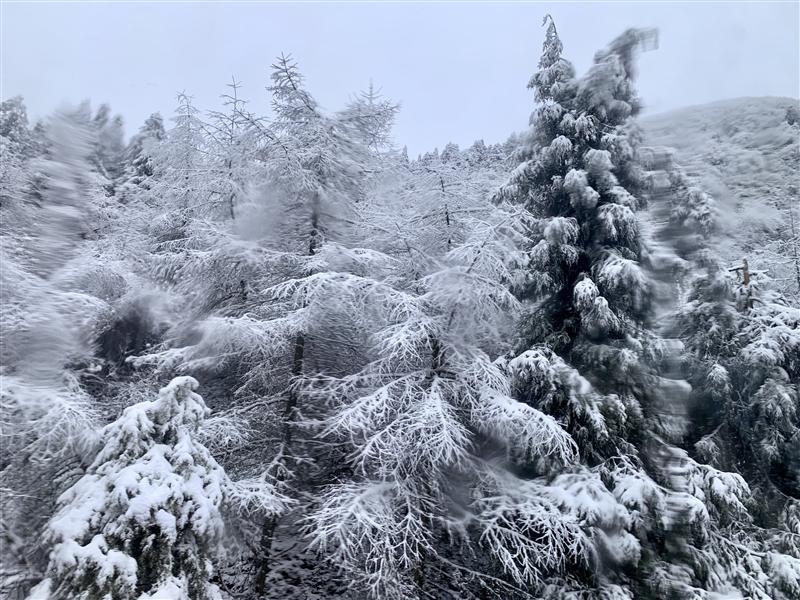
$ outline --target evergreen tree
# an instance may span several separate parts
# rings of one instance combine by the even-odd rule
[[[25,188],[30,184],[29,161],[35,150],[35,142],[28,125],[27,111],[21,97],[15,97],[0,103],[0,153],[3,159],[0,163],[0,203],[13,202],[17,203],[21,202]]]
[[[551,19],[539,70],[531,80],[540,104],[533,115],[534,130],[525,160],[498,194],[528,207],[537,219],[538,242],[531,250],[531,279],[528,294],[536,300],[525,339],[526,350],[517,359],[531,372],[518,396],[564,423],[577,445],[584,467],[554,480],[570,482],[569,495],[574,497],[611,495],[610,505],[590,504],[597,517],[583,521],[594,542],[596,575],[587,579],[578,574],[556,579],[548,591],[559,598],[570,592],[615,597],[685,597],[734,588],[763,595],[771,590],[745,574],[750,551],[736,552],[729,523],[749,519],[743,502],[749,491],[743,478],[696,462],[675,445],[683,440],[685,417],[680,409],[688,395],[689,385],[667,376],[678,357],[675,344],[660,338],[653,327],[658,314],[658,278],[681,262],[677,257],[663,262],[634,212],[645,204],[648,186],[639,151],[639,137],[631,120],[640,107],[633,86],[634,50],[652,42],[653,32],[630,29],[595,57],[595,65],[579,80],[570,79],[572,72],[560,56],[561,46]],[[704,218],[699,196],[682,188],[673,208],[673,221],[702,228]],[[722,555],[714,551],[721,545],[727,549]],[[567,501],[561,508],[575,510]]]
[[[701,246],[693,257],[694,274],[686,301],[676,312],[674,327],[686,345],[685,363],[693,389],[690,406],[691,426],[688,439],[693,445],[694,455],[718,469],[740,473],[754,494],[743,500],[747,509],[738,516],[729,515],[731,530],[747,531],[744,543],[737,543],[728,537],[718,537],[719,555],[730,566],[728,575],[740,590],[754,598],[791,598],[800,591],[800,538],[798,534],[798,514],[800,490],[798,443],[800,439],[800,419],[798,415],[798,366],[800,362],[800,313],[776,292],[760,289],[758,274],[750,272],[746,261],[731,271],[724,270],[706,247]]]
[[[178,598],[205,600],[221,597],[217,587],[209,582],[213,573],[213,560],[220,544],[223,527],[221,512],[227,485],[225,472],[197,438],[198,430],[209,411],[201,397],[193,392],[198,383],[188,376],[174,380],[160,391],[158,400],[129,406],[118,420],[103,429],[100,441],[101,449],[83,476],[59,498],[59,509],[49,522],[48,531],[53,544],[47,579],[32,592],[31,598],[74,599],[91,600],[111,597],[121,599]]]
[[[22,96],[17,96],[0,102],[0,135],[10,147],[15,151],[24,154],[28,154],[34,150],[34,143],[32,134],[30,130],[26,108]]]
[[[163,119],[159,113],[153,113],[146,120],[137,134],[133,136],[125,151],[125,157],[128,180],[137,185],[141,184],[146,178],[151,177],[154,173],[152,158],[153,146],[163,141],[166,135],[164,128]]]
[[[749,272],[745,260],[738,270],[737,282],[706,252],[702,255],[701,269],[692,283],[687,303],[677,312],[676,326],[687,346],[687,362],[694,390],[692,408],[695,414],[692,438],[697,455],[718,467],[740,472],[760,499],[759,503],[749,505],[757,526],[784,531],[779,535],[791,540],[793,527],[786,519],[797,511],[800,488],[797,447],[800,434],[800,413],[797,409],[800,354],[800,312],[777,292],[761,289],[757,274]],[[785,551],[797,559],[797,540]]]

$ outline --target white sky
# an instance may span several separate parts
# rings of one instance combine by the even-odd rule
[[[127,133],[132,134],[152,111],[171,117],[177,90],[191,93],[200,109],[216,108],[233,74],[243,85],[252,110],[267,112],[270,101],[264,89],[274,57],[282,52],[293,54],[306,78],[308,87],[326,109],[337,110],[372,78],[385,95],[402,104],[394,139],[415,154],[452,141],[464,146],[481,137],[492,143],[526,127],[533,100],[525,86],[538,61],[543,35],[542,16],[552,13],[565,46],[565,55],[583,73],[595,52],[628,26],[655,26],[660,28],[660,48],[641,56],[639,88],[650,112],[738,96],[800,96],[800,2],[743,2],[447,3],[133,3],[14,3],[2,0],[2,98],[22,94],[33,118],[43,116],[62,102],[90,98],[95,106],[104,101],[125,117]]]

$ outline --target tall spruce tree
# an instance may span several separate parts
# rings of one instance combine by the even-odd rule
[[[546,19],[548,29],[539,70],[530,81],[539,103],[532,117],[533,129],[529,145],[519,154],[524,160],[496,196],[526,205],[537,219],[528,293],[533,302],[521,354],[514,360],[525,365],[529,375],[517,396],[561,420],[577,444],[583,466],[555,476],[552,484],[570,482],[562,508],[574,510],[578,498],[610,496],[612,503],[588,502],[591,512],[583,521],[594,543],[594,575],[588,576],[577,571],[553,578],[547,592],[556,597],[705,597],[709,592],[736,589],[766,597],[772,587],[746,574],[750,551],[737,549],[731,522],[750,519],[742,501],[750,491],[742,477],[695,462],[679,445],[683,440],[685,415],[681,409],[690,389],[686,382],[668,377],[678,358],[679,345],[659,337],[657,330],[659,279],[665,267],[636,211],[644,206],[651,187],[639,153],[640,137],[632,120],[641,107],[633,86],[635,52],[655,41],[655,31],[629,29],[595,57],[595,63],[584,77],[575,80],[571,66],[561,57],[561,45],[552,19]],[[698,197],[682,198],[683,210]]]

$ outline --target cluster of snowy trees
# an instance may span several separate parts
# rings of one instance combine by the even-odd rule
[[[635,120],[641,106],[634,85],[636,54],[655,45],[655,31],[629,29],[596,55],[589,71],[578,77],[549,18],[542,56],[529,84],[536,101],[529,131],[494,146],[479,141],[465,151],[452,144],[413,160],[392,144],[391,128],[399,107],[369,88],[337,113],[325,112],[308,91],[296,63],[282,55],[270,69],[271,116],[250,113],[239,82],[229,83],[222,111],[202,112],[183,94],[170,126],[155,113],[125,145],[121,119],[83,103],[30,128],[21,99],[6,100],[0,109],[2,250],[2,449],[1,598],[116,600],[345,597],[398,598],[796,598],[800,596],[800,314],[796,299],[763,285],[747,265],[718,264],[714,246],[718,233],[715,202],[685,175],[668,149],[647,147]]]

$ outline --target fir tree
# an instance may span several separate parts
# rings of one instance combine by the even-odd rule
[[[133,136],[125,151],[125,159],[127,163],[127,175],[130,182],[139,185],[147,178],[154,174],[154,169],[152,159],[153,146],[164,140],[166,136],[163,123],[163,119],[159,113],[153,113],[146,120],[137,134]]]
[[[743,567],[752,557],[748,550],[736,552],[729,523],[750,518],[743,504],[749,490],[743,478],[696,462],[675,445],[683,440],[685,417],[679,410],[690,389],[686,382],[667,376],[678,357],[675,344],[659,338],[653,323],[660,310],[655,302],[661,272],[681,264],[678,256],[664,262],[645,235],[635,211],[644,205],[649,191],[639,152],[639,137],[631,120],[640,108],[633,87],[634,51],[654,39],[651,31],[628,30],[595,58],[595,65],[580,79],[570,80],[571,68],[564,65],[554,25],[550,22],[540,69],[531,80],[540,104],[533,115],[534,131],[528,155],[496,197],[508,197],[528,207],[537,219],[538,242],[531,250],[531,281],[528,293],[535,301],[525,339],[526,350],[518,357],[529,373],[517,396],[562,421],[576,443],[585,467],[553,480],[569,486],[567,497],[610,494],[610,504],[591,503],[581,510],[598,511],[595,518],[583,520],[594,542],[596,577],[586,579],[577,574],[555,580],[548,592],[560,598],[570,591],[613,597],[682,597],[735,587],[752,594],[757,578],[742,577]],[[676,180],[680,195],[673,204],[672,221],[699,230],[708,223],[697,195]],[[726,554],[716,555],[713,544],[726,547]],[[575,510],[575,505],[565,500],[562,510]]]
[[[213,573],[212,561],[218,549],[223,527],[221,512],[227,481],[225,473],[206,448],[197,441],[198,430],[209,411],[201,397],[192,391],[198,386],[194,378],[177,378],[160,391],[158,399],[129,407],[118,420],[104,428],[100,439],[101,449],[84,476],[59,498],[59,509],[49,522],[48,531],[53,544],[47,579],[32,592],[32,598],[75,599],[91,600],[103,598],[138,599],[166,597],[205,600],[221,597],[215,585],[209,583]]]
[[[724,510],[719,518],[731,528],[729,535],[717,537],[720,562],[728,568],[725,577],[744,593],[753,598],[791,598],[800,591],[800,544],[798,514],[800,487],[797,446],[800,439],[797,386],[800,342],[800,313],[775,291],[762,290],[756,273],[750,273],[746,260],[731,271],[724,270],[706,246],[712,239],[706,238],[692,257],[695,274],[690,283],[687,300],[675,313],[674,328],[686,345],[685,364],[693,389],[690,406],[691,425],[688,438],[696,457],[719,469],[739,473],[753,492],[752,498],[743,498],[744,506],[734,511]],[[745,543],[737,543],[730,535],[737,530],[747,532]]]

